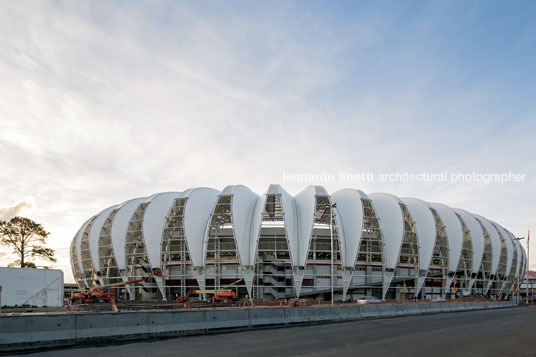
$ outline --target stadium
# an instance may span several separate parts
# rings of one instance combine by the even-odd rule
[[[138,301],[170,301],[187,296],[190,291],[231,289],[239,295],[257,299],[284,299],[296,297],[320,300],[353,301],[370,295],[382,300],[405,299],[438,299],[453,298],[456,294],[489,296],[506,299],[516,292],[518,281],[526,267],[525,251],[513,234],[497,223],[475,214],[438,203],[430,203],[414,198],[402,198],[386,193],[367,194],[357,189],[343,189],[330,194],[322,186],[309,186],[295,196],[289,195],[282,186],[273,184],[260,196],[241,184],[228,186],[221,191],[209,188],[194,188],[181,192],[167,192],[130,200],[107,208],[87,220],[73,238],[70,251],[73,274],[80,289],[110,287],[111,293],[123,298]],[[207,299],[202,293],[197,299]]]

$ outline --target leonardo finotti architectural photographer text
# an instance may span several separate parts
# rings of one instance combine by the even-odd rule
[[[460,183],[466,182],[473,183],[498,183],[525,182],[527,174],[507,172],[508,173],[480,173],[472,172],[468,173],[460,172],[449,173],[449,172],[434,173],[422,172],[418,173],[406,172],[378,173],[370,171],[362,172],[345,172],[331,173],[326,171],[321,173],[293,173],[283,172],[283,182],[332,182],[336,181],[345,182],[433,182]]]

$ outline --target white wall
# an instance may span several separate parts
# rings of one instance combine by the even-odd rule
[[[40,306],[59,307],[63,306],[64,284],[64,278],[62,270],[42,269],[16,268],[8,268],[0,267],[0,285],[2,286],[1,301],[1,306],[19,306],[23,305]]]

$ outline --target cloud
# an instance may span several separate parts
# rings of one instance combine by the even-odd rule
[[[8,220],[18,215],[23,209],[28,208],[32,208],[33,206],[32,202],[26,201],[21,201],[13,206],[4,208],[0,208],[0,220]]]

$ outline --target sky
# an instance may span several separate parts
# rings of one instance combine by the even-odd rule
[[[21,214],[43,224],[50,233],[47,245],[55,249],[58,263],[38,263],[64,270],[66,282],[73,281],[69,258],[69,243],[85,220],[107,207],[132,198],[202,186],[221,189],[230,184],[244,184],[260,195],[272,183],[279,183],[293,195],[312,184],[323,185],[330,192],[349,187],[418,198],[468,210],[500,223],[519,237],[526,237],[530,228],[536,239],[536,164],[534,145],[536,134],[536,2],[528,1],[55,1],[0,1],[0,194],[0,220]],[[397,174],[443,174],[447,179],[418,180],[389,178]],[[480,174],[521,174],[524,179],[482,180]],[[6,248],[0,248],[0,267],[14,260]],[[536,249],[531,249],[531,267],[536,270]],[[340,178],[350,173],[354,180]],[[369,181],[359,174],[368,173]]]

